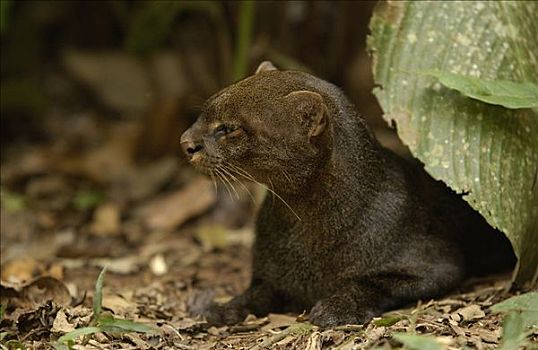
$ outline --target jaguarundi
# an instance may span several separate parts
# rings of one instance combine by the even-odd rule
[[[222,90],[207,100],[198,119],[181,137],[182,147],[194,168],[208,175],[232,180],[243,179],[259,182],[274,190],[277,199],[267,196],[258,214],[253,252],[253,270],[249,288],[226,304],[211,304],[205,314],[209,323],[218,325],[239,323],[250,313],[260,316],[273,312],[301,312],[308,309],[310,322],[323,327],[362,323],[387,310],[418,300],[439,296],[457,286],[469,275],[484,274],[510,268],[516,262],[510,244],[502,233],[494,229],[458,195],[431,177],[419,166],[407,162],[381,146],[343,93],[332,84],[303,72],[278,70],[269,62],[263,62],[254,74]]]

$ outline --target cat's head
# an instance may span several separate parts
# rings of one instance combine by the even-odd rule
[[[294,71],[278,71],[270,62],[264,62],[258,68],[255,74],[222,90],[207,100],[198,119],[181,137],[181,145],[191,164],[198,170],[208,175],[231,178],[243,179],[252,177],[256,181],[281,187],[288,185],[290,189],[298,186],[312,176],[330,145],[329,135],[330,118],[325,98],[307,83],[315,78],[305,73]]]

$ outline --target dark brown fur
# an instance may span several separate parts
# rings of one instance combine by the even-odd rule
[[[508,241],[501,233],[489,227],[483,218],[440,182],[436,182],[419,167],[408,164],[379,145],[361,118],[338,88],[322,80],[302,72],[274,70],[270,67],[223,90],[208,100],[198,120],[182,137],[182,145],[194,166],[207,174],[221,173],[228,177],[251,177],[272,188],[284,201],[268,196],[259,213],[253,256],[253,270],[250,288],[225,305],[212,305],[206,315],[212,324],[230,324],[242,321],[247,314],[265,315],[270,312],[310,310],[310,322],[322,326],[363,322],[384,311],[418,299],[435,297],[455,287],[469,274],[493,272],[513,266],[515,259]]]

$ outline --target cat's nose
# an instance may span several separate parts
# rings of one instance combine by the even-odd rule
[[[181,137],[180,143],[183,150],[187,157],[192,158],[195,154],[203,149],[203,144],[199,141],[194,141],[191,136],[189,130],[187,130]]]
[[[183,144],[182,145],[183,149],[185,153],[188,157],[192,157],[196,153],[203,149],[203,148],[202,144],[198,143],[199,144],[192,142],[188,142]]]

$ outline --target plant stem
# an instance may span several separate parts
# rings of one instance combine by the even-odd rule
[[[244,77],[247,71],[249,50],[248,49],[251,42],[253,22],[254,22],[254,11],[255,5],[254,1],[248,0],[240,2],[239,25],[236,40],[236,45],[234,61],[233,79],[236,81]]]

